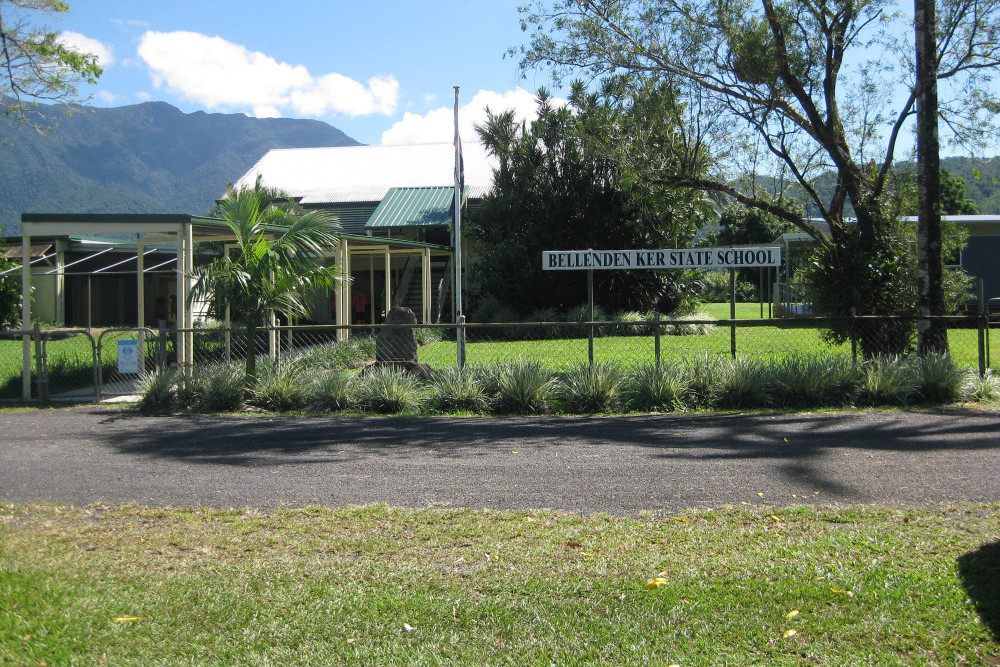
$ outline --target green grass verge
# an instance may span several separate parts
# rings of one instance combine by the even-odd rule
[[[1000,536],[1000,505],[955,506],[932,510],[775,508],[724,509],[655,520],[533,512],[412,510],[377,506],[334,510],[318,508],[275,512],[164,509],[129,506],[79,508],[0,504],[0,664],[230,665],[299,664],[437,665],[444,664],[913,665],[996,664],[1000,598],[995,577]],[[660,588],[645,588],[657,575],[664,578]]]

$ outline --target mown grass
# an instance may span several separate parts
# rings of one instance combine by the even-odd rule
[[[988,577],[1000,535],[999,505],[954,506],[931,510],[775,508],[724,509],[655,520],[533,512],[415,510],[376,506],[332,510],[317,508],[276,512],[163,509],[132,506],[76,508],[0,504],[0,664],[222,665],[289,664],[748,665],[983,665],[1000,652],[996,637],[1000,595]],[[659,588],[645,588],[658,575],[666,581]]]
[[[564,339],[500,341],[469,340],[466,344],[466,361],[470,364],[492,364],[519,358],[541,362],[552,368],[565,368],[587,363],[589,359],[588,341],[585,337]],[[794,322],[787,327],[760,326],[739,328],[737,332],[737,358],[754,357],[779,361],[791,356],[826,355],[851,355],[850,344],[832,345],[822,340],[819,329],[791,328]],[[717,326],[706,335],[660,336],[661,360],[683,360],[707,355],[729,357],[731,353],[731,335],[729,327]],[[594,362],[614,362],[627,367],[655,361],[655,339],[651,336],[607,336],[594,338]],[[950,354],[955,364],[978,367],[977,331],[973,330],[949,330]],[[419,360],[437,369],[457,365],[457,348],[455,340],[443,340],[419,349]],[[992,361],[994,367],[1000,363],[1000,357],[994,353]]]

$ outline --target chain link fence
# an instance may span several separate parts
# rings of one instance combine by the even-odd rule
[[[758,358],[778,361],[789,357],[831,355],[856,359],[895,353],[903,355],[915,349],[919,318],[858,317],[854,318],[806,318],[741,320],[674,319],[631,321],[496,323],[470,323],[462,325],[289,326],[258,330],[250,343],[244,329],[209,328],[194,329],[194,365],[243,361],[251,345],[262,363],[314,363],[332,369],[341,357],[347,365],[358,365],[357,355],[345,355],[346,342],[367,354],[367,363],[383,360],[420,362],[436,370],[459,365],[460,335],[464,338],[464,365],[486,365],[521,358],[536,360],[557,371],[582,364],[613,362],[625,367],[698,357]],[[979,317],[947,317],[934,320],[946,328],[952,358],[958,364],[982,370],[997,365],[989,351],[989,321]],[[1000,329],[1000,321],[991,325]]]
[[[754,358],[777,361],[798,356],[842,356],[859,360],[881,353],[913,351],[920,318],[883,317],[829,318],[810,317],[753,320],[639,319],[628,321],[472,323],[459,325],[289,326],[257,329],[251,342],[245,329],[212,325],[190,329],[194,368],[222,364],[244,364],[251,349],[262,367],[294,363],[317,369],[333,370],[371,365],[378,359],[421,363],[433,371],[460,365],[460,349],[464,353],[461,365],[484,366],[520,359],[534,360],[554,370],[610,362],[626,368],[652,363],[690,360],[698,358]],[[186,332],[126,329],[101,331],[96,338],[86,330],[0,332],[0,400],[22,400],[25,335],[28,341],[32,399],[87,397],[132,392],[142,375],[177,363],[177,334]],[[932,321],[946,328],[951,358],[958,364],[981,371],[998,368],[1000,355],[992,355],[991,342],[1000,327],[1000,319],[976,316],[938,318]],[[119,366],[121,353],[135,358],[134,366]]]

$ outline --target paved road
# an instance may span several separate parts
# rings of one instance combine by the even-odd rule
[[[262,507],[388,503],[413,507],[539,508],[632,515],[648,509],[657,514],[732,504],[868,503],[918,505],[948,501],[1000,501],[1000,413],[973,410],[815,415],[687,415],[502,419],[474,418],[295,418],[190,416],[149,417],[100,405],[0,413],[0,501],[51,501],[75,504],[132,502],[173,506]]]

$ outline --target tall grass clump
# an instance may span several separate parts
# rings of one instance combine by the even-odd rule
[[[310,368],[334,371],[357,366],[363,362],[375,359],[375,338],[355,334],[348,339],[341,341],[335,341],[307,348],[286,356],[286,360],[298,363]]]
[[[685,360],[684,373],[687,380],[688,393],[686,402],[693,407],[707,407],[713,404],[717,395],[732,367],[730,360],[719,357],[712,357],[707,355]]]
[[[624,381],[624,374],[617,364],[607,362],[595,364],[580,364],[564,372],[559,379],[558,393],[568,411],[576,413],[590,413],[607,412],[617,408],[620,402],[620,391]]]
[[[350,409],[358,405],[358,375],[342,371],[333,371],[321,374],[314,381],[310,389],[310,407],[317,411],[340,411]]]
[[[897,406],[906,405],[919,394],[919,374],[913,363],[896,355],[876,357],[865,361],[861,366],[855,401],[860,405],[893,405]]]
[[[623,392],[630,408],[637,411],[669,411],[682,409],[689,390],[688,380],[683,366],[678,363],[662,363],[658,364],[646,364],[635,367],[627,378]]]
[[[809,408],[840,405],[846,405],[852,400],[858,376],[858,368],[851,358],[843,355],[831,356],[810,355],[789,357],[778,362],[774,368],[775,378],[775,405],[783,407],[798,408]]]
[[[443,411],[466,411],[478,413],[486,411],[490,404],[489,396],[481,373],[469,368],[448,367],[435,373],[431,381],[432,402],[437,409]]]
[[[717,407],[732,409],[763,408],[773,406],[776,390],[775,374],[770,364],[754,358],[739,358],[728,365],[714,391],[713,402]]]
[[[295,362],[288,360],[279,365],[269,365],[260,372],[251,393],[250,404],[268,410],[282,412],[300,410],[306,407],[310,400],[310,384],[305,367],[301,360]]]
[[[172,412],[176,406],[176,373],[170,369],[165,371],[146,374],[141,377],[138,383],[138,389],[140,397],[138,408],[145,412]]]
[[[552,372],[537,361],[518,358],[517,360],[501,364],[497,373],[497,408],[502,412],[521,414],[534,414],[548,412],[556,390],[556,382]]]
[[[443,337],[443,329],[419,327],[415,329],[415,336],[419,347],[427,346],[441,341]]]
[[[379,366],[361,376],[359,403],[363,409],[382,414],[393,414],[415,410],[420,406],[420,384],[416,378],[399,368],[388,366]]]
[[[975,372],[969,373],[966,380],[966,396],[971,399],[977,401],[995,401],[1000,399],[1000,379],[994,373],[992,369],[987,369],[985,376],[980,376]]]
[[[918,379],[918,392],[921,398],[932,403],[951,403],[962,399],[966,393],[967,381],[969,370],[955,365],[949,355],[941,353],[930,353],[917,358],[916,364]]]
[[[214,364],[198,367],[187,377],[177,376],[176,400],[179,407],[197,411],[212,412],[224,412],[237,411],[243,407],[246,379],[245,372],[240,362]]]
[[[707,335],[713,332],[715,328],[715,319],[704,312],[694,313],[661,317],[661,334],[677,336]]]

